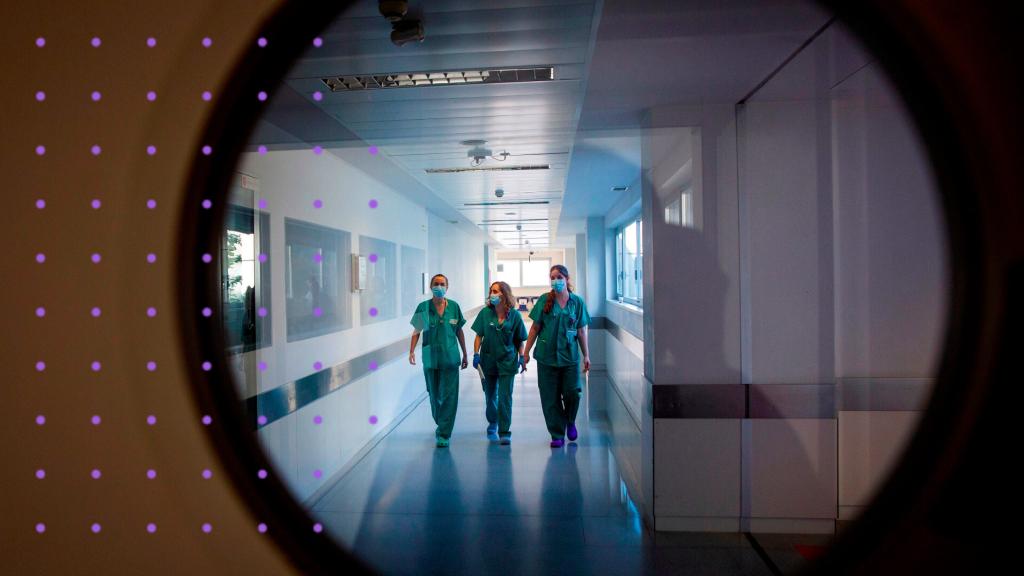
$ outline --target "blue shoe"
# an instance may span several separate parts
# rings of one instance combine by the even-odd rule
[[[497,434],[498,426],[497,422],[493,424],[489,424],[486,429],[488,435],[492,435]]]
[[[564,440],[560,438],[558,439],[553,439],[550,443],[550,447],[553,448],[561,448],[564,444]]]
[[[500,437],[500,444],[503,445],[510,445],[511,441],[511,436],[507,435],[505,435]]]
[[[576,427],[574,423],[569,423],[567,427],[567,437],[569,441],[575,441],[578,436],[578,432]]]
[[[438,437],[437,436],[436,445],[439,448],[448,447],[450,442],[448,438]]]

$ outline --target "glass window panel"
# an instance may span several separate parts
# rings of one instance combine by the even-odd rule
[[[521,261],[522,269],[522,285],[529,287],[541,287],[550,285],[550,277],[551,259],[537,259],[530,261]]]
[[[363,325],[371,324],[395,318],[397,314],[398,284],[395,243],[367,236],[359,236],[360,255],[367,258],[367,280],[366,287],[360,294],[360,318]]]
[[[286,306],[287,338],[289,342],[351,328],[351,301],[350,297],[351,279],[350,261],[351,247],[350,233],[344,231],[286,218],[285,223]]]
[[[262,317],[257,314],[259,307],[269,307],[270,297],[270,262],[259,263],[258,254],[269,252],[269,214],[253,210],[254,191],[235,184],[230,191],[222,239],[222,247],[219,263],[222,286],[222,312],[228,349],[232,353],[241,353],[271,345],[271,327],[269,314]]]
[[[497,269],[495,277],[495,281],[503,281],[509,284],[510,287],[515,288],[521,287],[521,272],[518,260],[499,260],[497,263]]]

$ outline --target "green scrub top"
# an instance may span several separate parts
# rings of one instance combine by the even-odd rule
[[[458,330],[463,327],[466,321],[457,302],[447,298],[447,304],[443,316],[439,316],[433,304],[432,299],[428,299],[417,306],[410,323],[417,331],[421,331],[423,369],[443,369],[456,368],[461,365],[461,353],[456,334]]]
[[[492,306],[488,305],[483,308],[472,325],[472,330],[483,339],[479,353],[483,371],[487,374],[492,374],[496,372],[501,376],[516,375],[519,365],[519,359],[517,343],[525,341],[527,337],[525,324],[517,310],[512,309],[508,311],[504,322],[499,323],[496,311]]]
[[[538,298],[530,313],[530,318],[536,323],[542,323],[537,339],[533,358],[539,363],[557,367],[577,365],[579,361],[579,349],[577,343],[577,331],[590,324],[590,318],[583,299],[571,292],[565,308],[560,307],[556,299],[549,314],[544,314],[543,310],[550,293],[545,293]]]

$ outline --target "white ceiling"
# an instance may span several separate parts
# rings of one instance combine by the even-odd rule
[[[290,72],[253,140],[285,146],[289,133],[298,141],[336,147],[372,144],[420,185],[507,248],[550,246],[557,230],[559,243],[568,242],[587,216],[604,214],[618,199],[611,186],[631,184],[640,176],[640,119],[645,109],[668,103],[735,102],[773,70],[828,18],[808,1],[702,0],[506,0],[499,4],[464,0],[410,1],[411,13],[423,19],[427,40],[398,47],[389,41],[390,24],[379,15],[375,2],[361,2],[326,29],[322,48],[310,49]],[[556,80],[524,83],[418,87],[330,93],[320,78],[347,75],[507,68],[554,66]],[[487,139],[487,148],[512,154],[504,163],[488,159],[482,166],[549,164],[550,170],[484,173],[426,174],[426,168],[469,167],[465,139]],[[466,206],[491,201],[508,205]],[[493,193],[499,187],[506,192],[500,200]],[[311,97],[317,90],[325,96],[318,102]],[[515,205],[525,201],[548,204]]]

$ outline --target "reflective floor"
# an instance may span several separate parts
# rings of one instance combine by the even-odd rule
[[[435,448],[429,405],[424,401],[326,494],[315,503],[314,512],[328,531],[384,574],[443,574],[447,575],[540,574],[575,576],[591,574],[773,574],[743,534],[654,533],[647,531],[627,493],[609,443],[605,420],[588,412],[587,393],[580,411],[578,444],[551,450],[542,415],[534,370],[515,380],[512,446],[501,446],[486,439],[482,388],[474,370],[463,370],[458,415],[450,448]],[[801,559],[788,540],[767,550],[779,566],[791,568]]]

